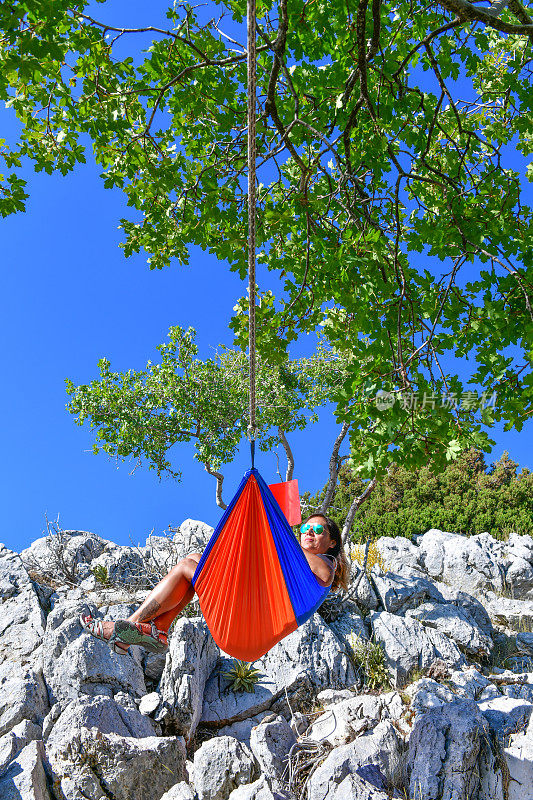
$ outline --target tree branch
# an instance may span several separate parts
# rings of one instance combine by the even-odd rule
[[[340,468],[339,449],[350,427],[350,423],[344,422],[340,432],[335,441],[329,463],[329,479],[324,498],[320,508],[320,513],[326,513],[335,496],[339,469]]]
[[[223,501],[222,496],[222,488],[224,477],[222,473],[212,470],[209,463],[204,463],[204,467],[207,472],[211,475],[216,478],[217,482],[216,491],[216,502],[218,506],[224,510],[228,507]]]
[[[287,468],[286,473],[285,480],[288,481],[292,480],[294,468],[294,457],[292,451],[285,434],[281,427],[278,427],[278,435],[283,446],[287,457]]]

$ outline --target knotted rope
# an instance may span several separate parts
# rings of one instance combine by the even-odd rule
[[[248,264],[249,294],[249,421],[248,432],[250,440],[252,469],[254,465],[256,426],[256,351],[255,280],[256,220],[256,0],[247,0],[247,157],[248,179]]]

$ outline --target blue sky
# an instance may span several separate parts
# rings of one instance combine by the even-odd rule
[[[201,357],[208,357],[219,343],[233,343],[227,326],[236,300],[246,292],[245,284],[226,265],[193,248],[190,267],[149,271],[144,254],[126,260],[118,246],[122,236],[117,227],[126,207],[121,192],[106,190],[91,162],[67,176],[26,173],[29,197],[26,213],[0,220],[0,237],[3,265],[1,319],[4,386],[0,398],[2,426],[2,493],[3,525],[0,541],[18,551],[43,534],[46,514],[51,521],[58,517],[62,528],[92,531],[118,543],[142,542],[151,531],[158,533],[190,516],[215,525],[221,513],[214,501],[215,482],[192,457],[193,446],[182,445],[174,449],[174,462],[183,470],[183,482],[159,481],[155,473],[143,468],[130,475],[131,467],[91,453],[93,439],[88,428],[79,428],[66,409],[65,377],[84,384],[97,376],[97,360],[105,355],[113,369],[143,368],[149,359],[157,360],[156,345],[164,341],[171,325],[195,326]],[[324,411],[317,426],[291,436],[300,488],[315,491],[325,483],[331,446],[338,430],[331,415]],[[519,465],[532,468],[531,423],[519,433],[496,427],[490,435],[498,442],[487,462],[498,459],[505,448]],[[248,447],[244,447],[238,460],[224,469],[226,502],[249,464]],[[256,463],[268,483],[277,481],[275,455],[260,453]],[[12,113],[1,108],[0,121],[5,139],[16,130]],[[272,277],[258,273],[262,290],[271,287]],[[137,3],[128,6],[141,15],[148,5]],[[303,341],[294,355],[299,355],[309,349]],[[101,18],[107,6],[98,6]],[[121,10],[123,2],[112,6]]]

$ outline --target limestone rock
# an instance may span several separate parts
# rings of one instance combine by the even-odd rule
[[[380,537],[376,542],[376,546],[382,557],[385,564],[385,569],[400,576],[405,577],[421,575],[422,569],[419,550],[415,543],[404,537],[399,536],[397,537]]]
[[[180,781],[172,786],[159,800],[194,800],[194,793],[190,786],[184,781]]]
[[[43,671],[52,702],[67,701],[76,698],[80,693],[90,695],[105,694],[111,697],[118,691],[124,691],[138,697],[144,695],[146,691],[142,669],[134,652],[129,652],[125,655],[113,654],[106,644],[82,630],[79,620],[80,614],[98,616],[96,608],[81,601],[75,601],[71,603],[67,602],[57,604],[49,615],[43,645]]]
[[[282,790],[278,787],[271,787],[263,774],[259,779],[251,783],[240,786],[233,790],[229,796],[228,800],[296,800],[289,792]]]
[[[502,572],[503,543],[493,539],[487,532],[468,537],[457,534],[432,529],[419,538],[419,550],[421,563],[431,578],[440,578],[452,586],[460,586],[462,590],[475,595],[481,590],[501,591],[503,587]]]
[[[150,719],[142,714],[134,707],[125,707],[113,699],[102,696],[93,697],[81,696],[78,700],[71,701],[61,712],[61,707],[58,703],[52,711],[57,708],[56,716],[48,730],[43,730],[48,755],[55,755],[59,758],[71,739],[81,735],[82,731],[95,728],[102,734],[114,733],[123,737],[140,738],[147,738],[154,735],[154,726]]]
[[[20,558],[30,568],[40,570],[57,560],[55,553],[60,544],[62,549],[61,560],[70,567],[83,563],[89,564],[102,553],[109,542],[96,534],[85,531],[65,530],[58,536],[54,534],[38,538],[27,548],[21,551]],[[65,576],[57,573],[56,577],[60,582]]]
[[[479,770],[479,763],[484,742],[488,742],[488,726],[475,703],[469,700],[456,700],[440,707],[426,712],[415,721],[409,742],[408,764],[410,797],[419,797],[425,800],[440,800],[445,797],[451,800],[467,800],[477,796],[480,783]]]
[[[358,695],[353,690],[349,689],[325,689],[318,693],[317,698],[318,703],[325,707],[342,702],[340,701],[351,699]]]
[[[348,650],[352,648],[351,641],[354,636],[360,639],[369,639],[369,633],[368,626],[358,610],[353,604],[348,604],[333,621],[328,622],[329,627]],[[376,600],[374,607],[378,605]]]
[[[159,800],[174,784],[185,779],[185,744],[182,737],[166,737],[130,738],[111,733],[105,734],[95,728],[90,730],[82,729],[80,733],[73,737],[61,752],[54,752],[49,757],[55,780],[60,782],[60,787],[66,800],[78,800],[82,797],[88,800],[98,800],[111,797],[115,800]]]
[[[492,623],[490,617],[485,608],[479,600],[472,595],[443,583],[438,587],[445,600],[463,610],[471,617],[472,617],[485,635],[492,639],[494,634]]]
[[[338,787],[348,775],[355,774],[372,784],[376,788],[383,790],[388,782],[395,784],[399,781],[401,770],[403,743],[390,721],[379,722],[372,732],[358,737],[348,744],[334,748],[319,767],[312,773],[308,786],[308,800],[329,800],[340,797],[336,794]]]
[[[306,738],[320,742],[328,742],[332,747],[347,744],[358,736],[372,728],[379,722],[389,717],[386,705],[381,696],[363,694],[358,696],[346,699],[329,706],[323,714],[319,716],[307,731]]]
[[[509,772],[508,795],[508,800],[525,800],[525,798],[533,798],[533,726],[532,717],[526,730],[511,736],[509,744],[504,750],[504,754]]]
[[[40,671],[35,671],[16,662],[5,661],[0,667],[0,735],[4,734],[23,720],[29,720],[41,725],[49,709],[47,691]]]
[[[453,702],[456,698],[454,691],[449,687],[429,678],[423,678],[414,682],[407,687],[405,691],[406,695],[411,698],[411,708],[415,714],[415,719],[422,713],[426,711],[439,708],[447,703]]]
[[[179,558],[183,558],[190,553],[195,552],[203,552],[210,539],[214,529],[202,521],[187,519],[179,525],[179,530],[174,536],[174,542],[178,548]]]
[[[480,701],[478,704],[479,709],[487,721],[491,729],[500,742],[504,742],[506,736],[510,734],[522,731],[526,726],[529,720],[533,710],[533,706],[529,701],[517,699],[503,695],[484,701]]]
[[[529,656],[533,656],[533,632],[519,632],[516,636],[516,645],[518,650],[522,653]]]
[[[463,609],[451,604],[427,602],[414,609],[409,609],[404,616],[409,619],[416,619],[428,628],[432,628],[444,634],[455,643],[463,652],[476,657],[488,657],[493,647],[492,639],[485,635],[471,616]]]
[[[9,732],[0,737],[0,777],[4,774],[11,761],[16,758],[21,751],[32,741],[40,740],[42,736],[42,731],[40,726],[28,720],[24,720],[12,728]]]
[[[456,695],[476,700],[480,699],[481,695],[486,689],[492,685],[490,679],[478,671],[473,665],[472,665],[461,670],[454,671],[450,674],[449,683]]]
[[[146,715],[150,715],[154,713],[158,707],[160,703],[161,699],[160,695],[156,692],[152,692],[145,695],[141,700],[139,706],[139,710],[141,714]]]
[[[411,672],[416,669],[423,669],[430,666],[436,658],[441,658],[448,665],[452,667],[459,667],[465,663],[465,658],[454,642],[450,641],[446,636],[438,631],[425,627],[414,619],[406,619],[387,612],[372,613],[370,620],[376,641],[381,642],[383,646],[388,667],[396,686],[400,687],[406,683]]]
[[[170,641],[166,664],[160,684],[161,704],[154,718],[163,724],[167,730],[184,735],[188,740],[193,734],[201,717],[205,683],[218,660],[220,652],[203,619],[199,617],[184,618],[177,621]]]
[[[216,737],[203,743],[194,756],[193,783],[199,800],[226,800],[231,791],[240,785],[253,781],[255,769],[253,756],[246,746],[231,737]]]
[[[5,661],[9,663],[16,662],[22,665],[36,665],[46,622],[36,591],[19,555],[8,549],[4,545],[0,545],[0,664]]]
[[[114,586],[125,587],[132,589],[150,589],[158,580],[152,580],[151,571],[144,558],[142,550],[129,546],[119,546],[110,543],[100,555],[91,562],[91,571],[98,567],[106,570],[109,583]]]
[[[0,799],[5,800],[51,800],[43,763],[45,756],[42,741],[32,741],[16,757],[0,780]]]
[[[280,780],[286,777],[287,757],[291,748],[296,742],[296,737],[289,724],[282,716],[278,716],[272,721],[257,725],[252,729],[250,739],[250,748],[258,763],[263,774],[270,778]]]
[[[374,583],[383,608],[390,613],[403,614],[410,608],[415,607],[424,602],[430,600],[440,602],[444,599],[432,582],[421,576],[403,576],[392,573],[374,576]]]

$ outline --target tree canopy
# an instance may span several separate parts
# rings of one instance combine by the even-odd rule
[[[533,411],[532,213],[523,196],[523,181],[533,176],[512,153],[528,155],[533,137],[531,83],[533,8],[516,0],[484,8],[464,0],[421,3],[268,0],[258,3],[258,261],[285,283],[278,296],[259,286],[258,347],[270,364],[284,363],[286,348],[301,334],[321,330],[333,352],[349,354],[347,376],[334,398],[338,420],[349,425],[352,463],[365,478],[382,477],[394,462],[416,468],[431,459],[440,469],[465,446],[490,447],[486,428],[498,419],[520,430]],[[29,158],[37,170],[69,172],[92,150],[106,186],[123,190],[129,210],[122,222],[125,255],[145,250],[151,269],[187,262],[192,244],[208,249],[244,277],[246,268],[246,66],[243,0],[212,2],[207,13],[189,5],[171,5],[165,22],[137,28],[111,21],[111,4],[102,3],[97,16],[89,15],[85,0],[16,0],[0,5],[0,95],[23,123],[19,141],[2,143],[1,156],[8,170],[0,197],[0,214],[23,210],[27,191],[18,169]],[[245,347],[247,298],[243,297],[231,322],[237,343]],[[450,357],[473,358],[476,367],[466,387]],[[465,393],[474,385],[496,401],[481,408]],[[379,390],[388,393],[386,404],[374,401]]]
[[[248,361],[241,351],[222,347],[209,359],[199,360],[194,330],[174,326],[169,333],[169,341],[156,347],[162,356],[159,364],[148,362],[145,370],[129,370],[125,373],[114,372],[108,359],[99,360],[100,377],[89,384],[76,386],[67,379],[67,391],[72,398],[68,407],[80,426],[87,422],[96,434],[93,450],[97,454],[100,449],[119,460],[134,459],[138,467],[144,463],[159,474],[179,478],[181,473],[172,466],[169,450],[179,442],[194,442],[196,458],[217,481],[217,501],[223,508],[221,467],[234,459],[238,446],[247,433],[248,417]],[[292,479],[294,459],[287,435],[318,420],[318,409],[326,405],[345,382],[349,361],[345,355],[336,355],[320,343],[312,357],[285,360],[282,364],[273,365],[258,359],[258,422],[257,439],[260,449],[266,452],[282,444],[285,451],[287,467],[281,479]],[[341,462],[335,463],[335,480]]]

